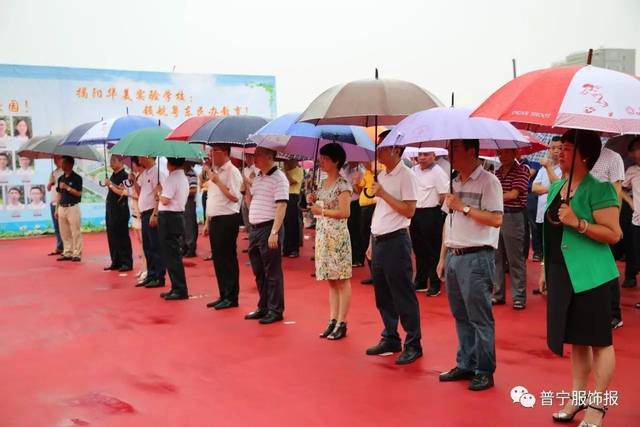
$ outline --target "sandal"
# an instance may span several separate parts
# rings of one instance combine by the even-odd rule
[[[597,407],[590,404],[589,403],[588,408],[593,409],[601,413],[602,417],[599,424],[595,424],[584,421],[581,421],[578,427],[600,427],[602,421],[606,415],[607,411],[608,411],[608,407]]]
[[[583,410],[587,409],[587,405],[584,404],[577,407],[573,413],[566,412],[564,409],[558,412],[552,414],[552,417],[555,422],[565,423],[569,423],[573,421],[576,415]]]

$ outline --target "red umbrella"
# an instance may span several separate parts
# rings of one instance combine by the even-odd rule
[[[197,116],[189,118],[182,123],[171,132],[165,139],[168,140],[172,140],[187,141],[197,130],[210,121],[217,118],[213,116]]]

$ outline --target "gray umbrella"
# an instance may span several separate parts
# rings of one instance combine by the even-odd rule
[[[255,116],[224,116],[208,122],[198,129],[188,140],[189,143],[197,143],[210,145],[219,144],[226,144],[242,146],[251,145],[256,145],[247,138],[269,122],[267,119]]]
[[[67,135],[48,135],[46,136],[36,136],[25,142],[17,151],[18,155],[36,159],[51,158],[55,155],[68,156],[81,159],[96,161],[103,161],[102,157],[96,149],[91,146],[61,145]]]

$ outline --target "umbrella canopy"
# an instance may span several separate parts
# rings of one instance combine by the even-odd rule
[[[530,72],[512,80],[500,88],[473,112],[472,116],[490,118],[509,121],[522,128],[543,132],[560,133],[567,129],[572,128],[598,131],[613,134],[640,134],[640,81],[633,76],[609,69],[588,65],[582,66],[557,67]]]
[[[160,156],[164,157],[183,158],[192,161],[200,161],[204,156],[202,149],[196,146],[173,141],[166,141],[165,138],[170,133],[170,129],[155,127],[150,128],[146,128],[131,132],[126,136],[115,146],[110,150],[111,154],[127,156],[149,156],[153,157]]]
[[[434,153],[435,156],[444,156],[448,155],[448,150],[440,147],[407,147],[403,153],[403,158],[411,158],[418,157],[418,153]]]
[[[22,144],[18,150],[18,155],[36,159],[51,158],[55,155],[68,156],[75,158],[96,161],[103,161],[103,158],[95,148],[88,146],[62,145],[66,135],[49,135],[45,136],[38,136],[34,137]]]
[[[72,130],[66,138],[63,144],[73,144],[77,145],[92,144],[114,144],[130,133],[137,130],[145,128],[162,127],[168,127],[157,120],[141,116],[131,116],[127,115],[97,122],[91,122],[80,125]]]
[[[548,150],[549,146],[543,142],[532,132],[524,130],[519,131],[530,141],[530,145],[518,148],[517,151],[519,155],[524,156],[530,155],[542,151]],[[480,149],[480,156],[491,156],[489,157],[497,156],[497,149]]]
[[[347,155],[347,161],[368,161],[373,160],[375,147],[374,143],[369,137],[365,129],[360,127],[352,126],[327,125],[315,126],[311,124],[297,121],[300,116],[300,113],[291,113],[279,117],[265,125],[249,138],[259,146],[271,149],[286,155],[301,158],[312,159],[316,158],[320,148],[328,143],[335,142],[341,143]]]
[[[376,78],[349,82],[331,87],[317,97],[302,114],[299,120],[315,124],[337,124],[363,126],[390,125],[396,124],[411,113],[443,105],[436,97],[425,89],[415,84],[406,81],[389,79],[380,79]]]
[[[216,117],[212,116],[196,116],[187,119],[175,128],[165,139],[169,140],[188,141],[191,136],[200,128],[205,124],[211,121],[216,120]]]
[[[269,122],[267,119],[255,116],[227,116],[218,118],[206,122],[191,135],[188,140],[189,143],[195,143],[211,145],[218,144],[226,144],[243,146],[253,143],[248,141],[248,137]]]
[[[441,107],[415,113],[409,116],[392,129],[379,147],[398,146],[412,146],[419,147],[423,145],[446,148],[450,140],[459,139],[480,139],[480,149],[518,148],[530,145],[529,140],[513,126],[507,122],[489,119],[469,117],[470,110],[462,108]]]

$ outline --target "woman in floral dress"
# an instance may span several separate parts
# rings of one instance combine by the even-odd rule
[[[319,337],[337,340],[345,337],[347,333],[346,318],[351,297],[352,257],[349,232],[347,225],[347,221],[350,214],[350,206],[352,186],[338,173],[346,161],[346,154],[340,144],[332,143],[324,146],[320,149],[320,167],[328,175],[321,183],[316,193],[308,195],[308,203],[312,204],[311,211],[317,218],[315,248],[315,254],[316,276],[317,280],[328,280],[329,286],[330,320],[327,328]]]

